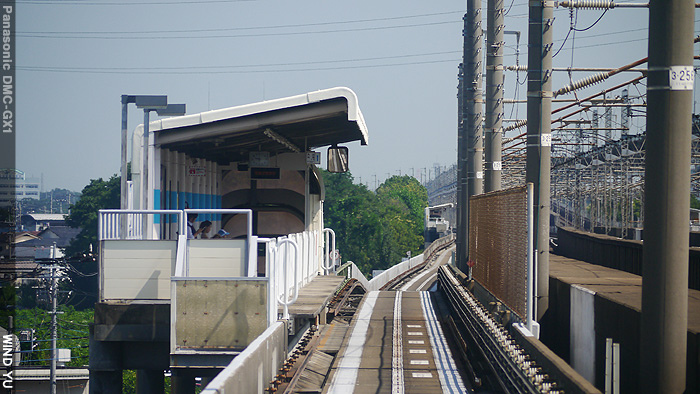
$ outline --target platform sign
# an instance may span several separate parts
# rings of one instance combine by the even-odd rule
[[[318,165],[320,164],[321,155],[320,152],[308,151],[310,152],[306,152],[306,160],[307,164],[311,164]]]
[[[275,179],[280,179],[280,168],[268,168],[252,167],[250,170],[251,179],[260,179],[258,180],[266,179],[270,180]]]
[[[253,151],[249,153],[249,163],[250,167],[268,167],[270,164],[270,153],[261,151]]]
[[[201,177],[206,176],[206,167],[202,166],[188,166],[187,172],[188,176],[194,176]]]

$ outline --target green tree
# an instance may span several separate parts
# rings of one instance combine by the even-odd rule
[[[66,223],[70,226],[76,228],[81,228],[81,231],[66,249],[66,255],[71,256],[84,253],[90,249],[90,245],[97,247],[97,237],[98,211],[101,209],[115,209],[119,208],[120,202],[120,177],[115,175],[106,181],[101,178],[92,180],[82,191],[81,197],[76,203],[71,205],[71,212],[66,218]]]
[[[324,172],[323,176],[326,189],[326,196],[324,204],[324,215],[325,225],[336,231],[337,245],[344,261],[351,260],[365,273],[369,273],[373,269],[384,269],[401,261],[409,250],[413,255],[418,254],[423,245],[423,211],[427,204],[427,192],[416,180],[409,176],[389,178],[374,194],[363,185],[354,185],[351,173],[336,174]]]
[[[690,197],[690,208],[696,209],[700,209],[700,200],[695,196],[691,194]]]
[[[71,349],[71,360],[66,366],[77,367],[88,365],[89,326],[93,321],[94,310],[77,311],[70,306],[61,305],[58,310],[62,312],[57,318],[58,327],[57,332],[57,347]],[[51,350],[51,331],[50,327],[51,317],[47,311],[39,308],[17,310],[15,325],[17,331],[25,329],[35,329],[34,342],[22,342],[21,347],[24,352],[23,357],[23,365],[49,365]]]

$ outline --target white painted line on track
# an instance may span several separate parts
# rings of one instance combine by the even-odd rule
[[[424,343],[424,341],[422,340],[409,340],[408,343],[410,344],[414,344],[423,345]]]
[[[467,393],[467,392],[450,351],[430,300],[429,292],[420,291],[421,304],[428,329],[428,334],[433,352],[434,360],[436,368],[440,381],[442,387],[443,393]]]
[[[421,328],[424,326],[420,325],[413,324],[409,324],[405,327],[410,328]]]
[[[432,378],[432,373],[428,372],[413,372],[412,375],[412,377],[417,378]]]
[[[411,331],[407,333],[410,336],[418,336],[425,335],[421,332],[415,332]]]
[[[342,359],[337,369],[330,387],[327,393],[340,394],[346,394],[354,391],[362,355],[363,348],[365,344],[370,321],[379,291],[372,291],[368,293],[358,314],[355,326],[352,332]]]
[[[405,291],[409,289],[413,285],[422,279],[426,275],[431,272],[433,267],[442,265],[448,262],[442,260],[448,260],[450,256],[451,247],[445,250],[441,256],[432,262],[424,268],[424,272],[421,273],[402,286],[399,290]],[[424,281],[415,291],[421,291],[422,287],[429,281],[433,279],[429,277],[428,281]],[[433,274],[437,275],[436,270]]]
[[[400,290],[405,291],[406,291],[413,285],[422,279],[426,275],[430,273],[430,270],[428,269],[418,275],[402,286]]]
[[[411,354],[427,354],[427,350],[425,349],[410,349],[409,352]]]
[[[402,329],[401,311],[402,307],[402,291],[397,291],[395,297],[393,323],[393,331],[392,340],[393,344],[392,349],[392,394],[404,394],[404,377],[403,354]]]
[[[415,365],[429,365],[429,360],[412,360],[411,359],[410,364]]]
[[[435,280],[437,277],[437,273],[436,270],[433,274],[428,277],[425,281],[421,283],[416,290],[417,291],[423,291],[426,285],[431,282]]]

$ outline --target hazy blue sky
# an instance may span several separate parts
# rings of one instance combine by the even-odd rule
[[[33,176],[44,174],[46,190],[58,187],[80,190],[91,178],[106,177],[119,172],[120,94],[167,94],[171,103],[186,103],[189,114],[346,85],[356,92],[369,129],[370,146],[351,145],[351,172],[364,183],[384,180],[388,174],[415,173],[434,164],[451,165],[456,161],[457,69],[461,59],[464,1],[288,1],[284,2],[207,0],[171,1],[67,0],[63,1],[17,0],[17,102],[18,168]],[[588,31],[572,33],[555,59],[555,67],[617,67],[646,56],[648,10],[613,9]],[[527,2],[506,0],[506,29],[522,31],[520,64],[527,64]],[[554,51],[560,48],[571,23],[569,10],[556,10]],[[587,28],[603,13],[589,10],[573,14],[577,29]],[[516,73],[508,72],[506,97],[525,99],[525,84],[515,91]],[[506,36],[506,65],[515,64],[515,36]],[[130,132],[142,121],[142,113],[131,106],[129,124]],[[524,117],[526,109],[507,106],[505,118]],[[565,72],[556,74],[555,86],[559,87],[570,78]],[[581,93],[587,95],[600,90],[602,84]],[[575,80],[586,74],[573,74]]]

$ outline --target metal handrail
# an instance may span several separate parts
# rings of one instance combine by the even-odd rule
[[[334,230],[326,227],[323,231],[325,243],[324,244],[324,263],[321,265],[324,269],[324,274],[326,275],[330,274],[332,269],[335,268],[337,257],[335,252],[336,250],[336,236]],[[328,251],[329,238],[332,238],[331,245],[331,249],[332,250]],[[330,253],[333,253],[333,259],[330,258]],[[329,266],[329,260],[331,261]]]
[[[293,298],[289,300],[289,288],[287,274],[288,269],[287,265],[289,253],[288,249],[282,259],[283,279],[284,288],[282,299],[278,295],[276,298],[279,304],[283,305],[283,319],[287,320],[289,317],[288,307],[297,301],[299,290],[299,284],[296,279],[298,271],[298,246],[296,242],[290,238],[286,238],[279,241],[277,245],[278,251],[284,243],[294,246],[294,254],[293,252],[294,260],[294,291]],[[276,258],[282,256],[282,253],[276,253]]]
[[[101,209],[98,214],[98,240],[104,240],[103,231],[103,215],[118,214],[118,215],[127,214],[136,214],[140,215],[157,214],[173,214],[178,215],[178,227],[182,232],[185,228],[184,214],[182,210],[132,210],[110,209]],[[124,235],[118,225],[119,231],[120,239],[124,239],[125,233]]]

